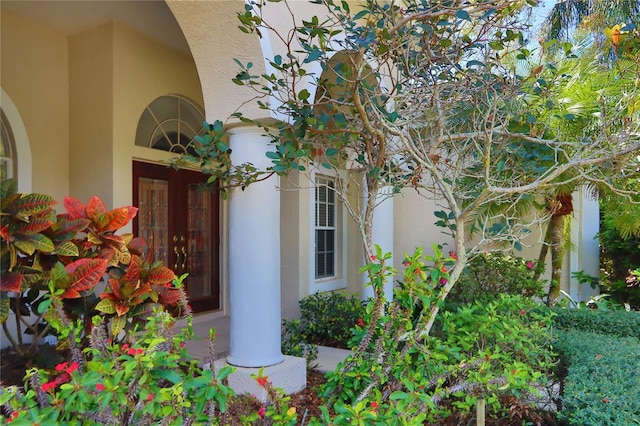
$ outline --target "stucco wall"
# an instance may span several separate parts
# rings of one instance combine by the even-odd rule
[[[451,237],[444,234],[444,228],[436,227],[435,223],[438,219],[433,215],[434,210],[441,210],[433,200],[412,189],[406,189],[394,199],[394,261],[395,267],[401,271],[405,253],[412,254],[417,247],[423,247],[425,255],[432,253],[432,244],[443,244],[445,252],[453,249],[453,243]]]
[[[135,146],[135,139],[138,122],[144,110],[152,101],[161,96],[171,94],[177,94],[185,97],[202,107],[203,103],[202,91],[198,74],[191,56],[163,45],[124,26],[115,25],[113,36],[114,43],[113,62],[113,171],[113,206],[129,205],[133,199],[131,191],[132,169],[132,158],[154,160],[170,157],[165,155],[159,156],[154,150]]]
[[[90,30],[69,37],[70,66],[69,70],[70,92],[70,134],[71,138],[70,165],[70,194],[83,202],[87,202],[90,197],[96,195],[101,198],[108,208],[112,207],[113,192],[111,184],[112,180],[113,146],[113,74],[114,70],[113,57],[113,23],[106,23]]]
[[[234,84],[231,80],[235,77],[239,70],[233,59],[237,59],[244,63],[251,61],[255,66],[251,69],[257,74],[263,73],[264,69],[260,47],[260,40],[256,34],[246,34],[238,30],[237,13],[244,10],[244,2],[240,0],[214,1],[195,1],[167,0],[166,2],[181,28],[189,45],[202,81],[202,87],[207,121],[225,120],[240,107],[245,116],[258,119],[264,115],[255,102],[249,102],[254,95],[253,91]]]
[[[32,191],[49,194],[60,201],[69,193],[69,144],[68,51],[66,37],[45,27],[3,12],[1,18],[1,55],[0,84],[12,100],[21,116],[28,135],[32,159]]]

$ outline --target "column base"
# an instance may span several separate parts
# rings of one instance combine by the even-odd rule
[[[285,356],[283,362],[263,368],[262,376],[267,376],[269,381],[274,387],[283,389],[284,393],[288,395],[301,391],[306,387],[306,378],[307,362],[305,358],[289,356]],[[267,398],[267,394],[265,389],[258,385],[257,381],[251,375],[258,375],[260,368],[252,367],[243,367],[231,366],[236,369],[232,374],[228,376],[228,384],[238,395],[243,394],[253,394],[260,402],[265,402]],[[214,372],[227,365],[226,359],[219,359],[214,362]]]

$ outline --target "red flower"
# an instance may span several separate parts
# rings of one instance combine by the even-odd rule
[[[370,258],[373,262],[374,261],[377,259],[375,255],[371,255]]]
[[[521,315],[525,315],[526,311],[523,309],[521,309],[520,313]]]
[[[357,323],[358,326],[362,327],[364,326],[364,322],[362,318],[358,318]]]
[[[97,383],[96,386],[96,390],[100,392],[104,391],[105,389],[105,388],[104,384],[100,383]]]
[[[12,412],[7,420],[7,423],[12,421],[16,419],[18,417],[19,413],[18,411],[13,411],[15,412]]]
[[[603,398],[602,401],[604,403],[609,403],[610,401],[609,399],[605,398]]]
[[[127,354],[132,356],[144,354],[144,350],[142,349],[129,348],[126,352]]]
[[[260,385],[258,386],[264,387],[266,384],[268,380],[268,376],[263,376],[261,377],[257,377],[257,383]]]
[[[258,414],[260,418],[263,418],[266,412],[266,408],[263,406],[262,405],[258,411]]]
[[[77,370],[79,367],[79,363],[77,362],[72,362],[65,371],[70,374]]]
[[[440,284],[442,285],[446,285],[448,281],[448,279],[446,278],[441,278],[440,280]]]
[[[42,384],[42,390],[46,392],[47,392],[56,388],[57,384],[55,381],[52,381]]]
[[[147,401],[151,401],[153,399],[154,395],[150,393],[147,397],[146,400]]]
[[[377,406],[379,406],[377,402],[373,401],[370,404],[371,408],[375,409],[379,407]]]
[[[457,260],[457,256],[456,252],[452,251],[450,251],[449,254],[449,256],[455,260]]]
[[[529,261],[526,263],[526,267],[529,269],[533,269],[534,265],[532,261]]]
[[[127,343],[126,343],[122,345],[121,350],[123,352],[124,352],[128,349],[130,345]]]
[[[65,370],[67,368],[68,364],[67,362],[63,362],[65,363],[60,363],[55,366],[56,371],[61,372]]]

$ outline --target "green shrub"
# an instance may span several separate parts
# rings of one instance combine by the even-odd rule
[[[543,283],[533,279],[535,272],[535,263],[520,257],[508,256],[500,252],[492,252],[490,253],[483,253],[471,259],[458,281],[447,298],[447,304],[459,304],[472,303],[476,301],[487,302],[495,299],[497,294],[503,294],[518,295],[528,297],[543,296]]]
[[[28,372],[25,389],[14,386],[6,388],[0,386],[0,402],[12,424],[20,425],[43,424],[98,424],[121,425],[154,424],[181,425],[193,422],[210,423],[217,417],[226,415],[228,404],[235,395],[234,391],[223,384],[225,378],[234,370],[227,365],[214,374],[214,370],[200,368],[197,362],[189,357],[185,347],[186,340],[192,336],[191,328],[174,335],[170,327],[174,320],[168,313],[155,311],[137,334],[135,342],[120,344],[108,338],[104,320],[97,317],[91,335],[91,344],[79,359],[59,364],[54,370],[33,369]]]
[[[557,332],[555,347],[567,369],[567,375],[564,381],[563,404],[558,418],[570,425],[640,425],[640,373],[637,362],[640,357],[640,341],[634,337],[616,337],[582,331],[568,330]]]
[[[306,342],[310,344],[344,348],[348,348],[348,343],[353,335],[352,330],[365,315],[363,302],[355,296],[347,296],[340,292],[320,292],[303,298],[299,303],[301,314],[300,320],[284,320],[284,331],[283,342],[294,341]]]
[[[573,330],[605,334],[617,337],[633,337],[640,338],[640,313],[632,311],[617,311],[593,309],[567,309],[555,308],[554,327],[560,330]]]
[[[397,390],[388,396],[389,402],[385,401],[383,394],[375,397],[376,404],[380,403],[379,416],[384,411],[389,420],[398,415],[402,418],[425,418],[432,424],[438,424],[449,418],[462,424],[471,420],[477,399],[485,398],[489,417],[496,418],[513,415],[513,406],[527,408],[526,399],[537,391],[535,386],[543,384],[553,364],[550,341],[551,311],[528,299],[518,296],[500,295],[489,303],[476,303],[463,306],[456,311],[443,313],[443,334],[441,338],[427,336],[423,338],[407,341],[406,345],[395,345],[393,334],[406,332],[405,324],[397,317],[395,303],[403,296],[396,291],[396,297],[388,308],[389,315],[379,319],[380,334],[373,345],[378,351],[347,359],[345,363],[354,367],[344,375],[339,369],[328,374],[328,381],[323,388],[322,395],[336,398],[336,407],[343,408],[358,397],[373,382],[378,381],[383,389]],[[378,356],[380,352],[395,362],[389,372],[380,367]],[[371,310],[365,320],[365,328],[371,317]],[[364,328],[356,327],[361,335]],[[359,407],[364,410],[366,403]]]
[[[306,358],[309,367],[313,367],[318,354],[318,349],[317,344],[308,343],[306,333],[301,321],[296,319],[290,320],[285,319],[283,322],[283,326],[281,348],[283,354],[293,356]]]

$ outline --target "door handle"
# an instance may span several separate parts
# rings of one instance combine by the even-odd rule
[[[187,262],[187,254],[188,254],[186,246],[186,239],[183,234],[180,238],[181,244],[182,242],[181,252],[183,255],[182,270],[186,270]]]
[[[173,250],[176,257],[174,265],[174,270],[177,271],[178,269],[180,257],[180,252],[178,248],[178,246],[174,245]]]
[[[176,256],[174,266],[174,271],[177,273],[180,266],[184,269],[186,265],[186,252],[184,244],[185,239],[184,236],[180,236],[174,235],[172,238],[174,244],[173,251]],[[181,253],[184,257],[182,263],[180,261],[180,257]],[[183,244],[181,248],[179,242]]]

